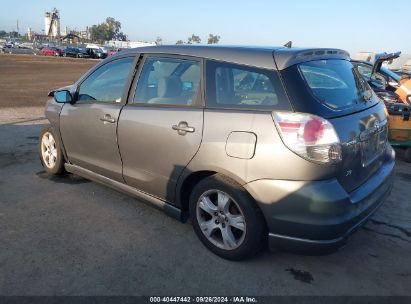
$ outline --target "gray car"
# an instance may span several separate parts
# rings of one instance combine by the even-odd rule
[[[349,54],[339,49],[318,49],[192,46],[157,46],[126,50],[99,63],[71,86],[52,91],[46,107],[46,115],[51,125],[41,132],[39,143],[40,158],[47,174],[61,174],[66,171],[104,184],[153,204],[171,216],[183,221],[190,219],[197,235],[207,248],[223,258],[238,260],[252,256],[268,243],[270,248],[312,251],[334,250],[344,244],[347,238],[380,206],[391,191],[395,155],[387,140],[387,118],[384,106],[350,62]]]

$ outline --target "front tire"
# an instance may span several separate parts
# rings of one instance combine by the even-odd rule
[[[252,257],[259,252],[265,242],[266,236],[266,228],[264,219],[260,211],[252,198],[247,191],[236,182],[221,175],[216,174],[201,181],[195,186],[190,196],[190,218],[193,224],[194,231],[205,246],[214,253],[223,258],[231,260],[241,260]]]
[[[40,134],[38,147],[40,159],[43,167],[47,174],[52,175],[59,175],[65,172],[64,167],[64,157],[63,157],[59,141],[56,138],[51,127],[43,128]]]

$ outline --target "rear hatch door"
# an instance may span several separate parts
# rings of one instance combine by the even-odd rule
[[[336,167],[336,177],[344,188],[349,192],[353,191],[369,179],[381,166],[383,162],[383,154],[387,140],[387,120],[383,105],[367,83],[361,76],[349,60],[333,59],[318,59],[300,63],[289,67],[281,72],[295,111],[313,114],[326,118],[333,124],[342,145],[342,160]]]
[[[342,143],[342,162],[337,173],[337,178],[344,188],[349,192],[354,190],[366,181],[380,168],[384,161],[384,154],[388,131],[387,126],[387,121],[383,105],[379,102],[378,104],[366,110],[342,117],[329,119],[335,128]]]

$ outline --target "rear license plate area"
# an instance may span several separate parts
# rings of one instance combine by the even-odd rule
[[[380,131],[376,133],[371,134],[365,139],[360,141],[361,151],[361,158],[362,166],[365,167],[372,163],[375,160],[383,153],[387,139],[387,127],[382,127]]]

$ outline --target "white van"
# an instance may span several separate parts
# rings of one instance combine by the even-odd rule
[[[86,47],[86,49],[98,49],[102,51],[103,53],[107,53],[108,51],[105,47],[97,45],[98,44],[87,44]]]

